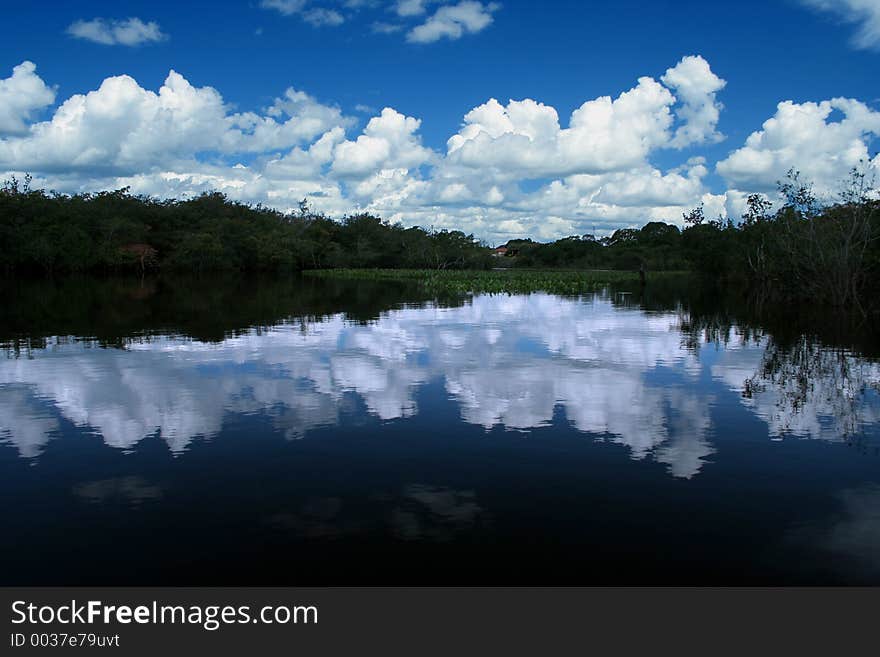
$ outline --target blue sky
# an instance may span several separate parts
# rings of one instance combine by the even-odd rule
[[[136,191],[160,196],[193,194],[212,186],[247,201],[290,207],[302,196],[334,215],[364,208],[405,223],[464,229],[492,242],[526,234],[543,239],[642,223],[650,219],[680,220],[681,209],[703,202],[709,212],[736,215],[747,192],[771,193],[781,170],[800,168],[828,194],[857,160],[876,159],[880,117],[880,0],[789,0],[729,3],[677,2],[544,2],[247,0],[240,2],[23,3],[0,27],[0,172],[31,172],[39,182],[68,193],[128,184]],[[193,105],[194,117],[215,122],[192,133],[193,116],[120,90],[93,100],[116,103],[135,121],[126,125],[88,108],[72,133],[46,128],[71,96],[96,92],[105,80],[130,75],[139,90],[158,95],[172,69],[194,90],[214,88],[221,113]],[[573,111],[589,101],[635,89],[644,76],[657,85],[641,91],[671,95],[612,112],[611,124],[591,112],[580,135],[564,135]],[[229,117],[247,112],[276,124],[256,145],[251,126],[238,127],[234,138],[210,132]],[[291,106],[268,111],[289,88],[308,95]],[[495,98],[490,119],[465,121],[465,114]],[[473,124],[455,155],[447,143],[465,123]],[[773,116],[779,124],[748,146],[745,141]],[[663,81],[663,75],[690,56],[678,75],[679,87]],[[321,115],[315,129],[280,128]],[[695,89],[690,114],[682,112],[684,87]],[[362,139],[366,125],[385,108],[394,108]],[[178,141],[163,149],[161,134],[181,129]],[[338,129],[304,162],[311,146],[338,125]],[[296,168],[274,166],[295,150]],[[546,107],[556,111],[558,130],[549,125]],[[535,105],[507,107],[509,100],[535,100]],[[12,72],[25,61],[34,63],[34,71]],[[696,131],[676,138],[676,129],[688,125]],[[94,146],[94,160],[77,156]],[[776,105],[792,101],[783,117]],[[540,118],[540,135],[529,127]]]

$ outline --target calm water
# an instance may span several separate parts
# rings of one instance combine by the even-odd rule
[[[790,322],[777,332],[702,299],[699,310],[687,290],[641,294],[614,290],[573,299],[544,294],[432,300],[403,285],[224,279],[209,281],[89,281],[5,283],[0,365],[0,522],[0,583],[287,584],[880,583],[880,366],[865,341],[856,346],[803,335]]]

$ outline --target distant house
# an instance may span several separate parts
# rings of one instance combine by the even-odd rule
[[[502,257],[507,255],[508,250],[507,246],[499,246],[493,250],[493,255],[496,257]]]

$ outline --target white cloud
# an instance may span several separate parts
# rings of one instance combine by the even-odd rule
[[[261,0],[259,7],[276,11],[286,16],[297,16],[313,26],[339,26],[361,11],[371,11],[374,19],[369,23],[371,32],[378,34],[391,34],[407,30],[407,41],[414,43],[429,43],[444,39],[456,40],[467,34],[472,34],[482,31],[493,22],[492,14],[501,7],[495,2],[485,3],[474,0],[461,0],[455,4],[439,0]],[[440,5],[432,15],[424,17],[432,5]]]
[[[135,46],[150,42],[157,42],[167,39],[166,35],[161,32],[159,25],[155,22],[145,22],[138,18],[133,17],[124,20],[96,18],[89,21],[79,20],[70,25],[67,30],[68,34],[74,37],[105,45],[116,45]]]
[[[574,233],[592,232],[592,222],[599,221],[606,230],[651,219],[677,220],[685,206],[697,204],[702,194],[703,165],[662,173],[646,163],[647,154],[671,140],[673,95],[650,77],[616,99],[589,100],[571,116],[570,127],[561,130],[555,109],[532,100],[512,101],[505,107],[492,100],[466,114],[464,128],[450,139],[446,156],[423,145],[419,134],[420,120],[387,108],[369,121],[360,135],[345,137],[353,121],[301,91],[290,89],[263,112],[230,113],[216,89],[194,86],[173,70],[157,93],[144,89],[127,75],[106,79],[96,91],[68,98],[48,121],[32,124],[26,133],[0,140],[0,172],[35,172],[37,184],[69,192],[130,186],[134,192],[162,196],[185,196],[216,189],[242,201],[267,203],[288,210],[306,195],[317,209],[336,215],[358,210],[376,212],[394,221],[474,232],[481,237],[498,241],[525,232],[548,239]],[[523,178],[562,175],[528,194],[518,187]],[[246,165],[240,163],[239,154],[253,154]]]
[[[485,102],[464,114],[462,127],[448,139],[445,151],[437,151],[422,143],[420,119],[386,107],[356,133],[354,120],[298,89],[289,88],[268,107],[258,111],[231,111],[217,89],[195,86],[173,70],[158,91],[145,89],[129,76],[107,77],[95,91],[68,97],[46,121],[31,122],[34,112],[52,101],[52,92],[27,61],[0,85],[0,130],[0,180],[30,171],[36,185],[69,193],[130,186],[135,193],[180,198],[217,189],[238,200],[293,210],[304,196],[315,208],[334,216],[365,210],[408,225],[464,230],[492,243],[525,236],[548,239],[642,225],[649,220],[681,224],[681,213],[703,202],[708,215],[740,216],[748,192],[771,190],[790,167],[799,168],[821,188],[835,188],[851,167],[867,157],[870,137],[879,133],[878,112],[855,100],[838,99],[816,103],[782,103],[776,115],[717,167],[731,189],[712,194],[707,182],[710,164],[695,154],[677,165],[660,168],[651,161],[662,150],[716,142],[720,107],[716,95],[724,83],[700,56],[683,58],[659,79],[644,77],[624,93],[584,101],[562,125],[556,108],[533,99]]]
[[[47,86],[37,74],[35,64],[29,61],[25,61],[14,67],[11,78],[0,79],[0,135],[7,134],[24,134],[27,130],[27,122],[37,111],[52,104],[55,99],[55,93],[53,89]]]
[[[28,132],[19,137],[0,140],[0,167],[49,171],[104,170],[108,172],[133,173],[156,167],[172,166],[182,160],[192,160],[199,152],[212,151],[231,153],[276,151],[312,139],[337,126],[349,125],[338,109],[322,105],[306,94],[291,88],[262,115],[254,113],[229,113],[219,93],[211,87],[195,87],[179,74],[172,70],[157,93],[144,89],[130,76],[108,77],[97,90],[68,98],[57,110],[51,120],[31,125]]]
[[[448,160],[472,168],[492,167],[508,174],[535,178],[580,172],[591,173],[621,169],[641,163],[651,150],[669,141],[668,129],[672,123],[670,109],[675,99],[669,91],[651,78],[641,78],[637,86],[614,99],[604,97],[588,101],[572,113],[568,128],[561,129],[556,109],[530,99],[510,101],[505,107],[493,98],[464,116],[464,127],[447,142]]]
[[[714,95],[726,83],[711,71],[704,58],[691,56],[683,59],[663,76],[664,85],[649,77],[641,77],[636,86],[613,99],[607,96],[585,102],[571,114],[567,128],[561,128],[556,110],[533,100],[511,101],[505,106],[493,98],[465,115],[463,128],[447,142],[448,158],[451,162],[474,168],[491,167],[507,174],[534,178],[617,171],[642,166],[651,152],[659,148],[684,146],[717,141],[721,137],[715,130],[721,109]]]
[[[486,4],[471,0],[465,0],[455,5],[446,5],[441,7],[429,18],[423,23],[411,29],[407,35],[407,41],[414,43],[430,43],[446,38],[453,40],[460,39],[463,35],[480,32],[493,22],[492,13],[498,9],[499,5],[495,3]]]
[[[493,100],[467,113],[464,128],[451,138],[446,156],[422,145],[419,120],[388,108],[372,118],[358,136],[345,136],[352,122],[336,108],[319,103],[302,91],[290,89],[263,112],[230,113],[218,91],[208,87],[195,87],[174,71],[157,93],[142,88],[129,76],[107,78],[96,91],[68,98],[48,121],[32,124],[26,133],[0,140],[0,171],[36,173],[36,183],[67,192],[130,186],[134,192],[162,196],[187,196],[214,189],[241,200],[291,209],[306,195],[317,209],[336,215],[357,210],[374,211],[393,221],[464,230],[493,241],[524,233],[549,239],[575,233],[593,232],[594,221],[606,230],[651,219],[675,219],[706,195],[702,183],[706,167],[700,162],[663,173],[647,163],[647,154],[671,141],[673,96],[665,87],[647,77],[615,100],[604,98],[586,102],[572,117],[569,128],[560,129],[556,109],[533,100],[512,101],[505,107]],[[525,194],[518,185],[523,178],[562,175]],[[241,165],[239,154],[255,155]]]
[[[58,108],[50,121],[34,124],[26,137],[0,142],[0,163],[13,168],[27,166],[45,170],[72,169],[103,167],[136,170],[155,163],[169,162],[191,151],[214,147],[224,134],[224,111],[220,95],[211,88],[196,89],[178,74],[172,71],[158,94],[143,89],[129,76],[108,77],[96,91],[70,97]]]
[[[261,0],[260,6],[267,9],[273,9],[284,15],[293,15],[303,10],[308,3],[308,0]]]
[[[804,5],[835,14],[844,21],[848,23],[853,23],[857,25],[857,31],[853,38],[853,45],[858,48],[871,49],[880,49],[880,3],[876,0],[800,0]]]
[[[722,107],[716,99],[716,95],[727,83],[713,73],[707,61],[700,56],[685,56],[675,67],[668,69],[661,79],[664,84],[675,92],[681,104],[675,114],[682,122],[676,131],[671,143],[673,147],[680,148],[694,144],[719,141],[724,138],[716,129]]]
[[[329,26],[334,27],[343,24],[347,18],[338,9],[322,6],[313,6],[309,0],[262,0],[260,4],[261,8],[274,10],[286,16],[298,15],[304,21],[315,27]],[[361,2],[347,2],[343,5],[348,9],[358,9],[365,3]]]
[[[431,158],[432,152],[421,145],[420,138],[415,135],[421,123],[418,119],[405,116],[390,108],[384,108],[379,116],[371,119],[361,135],[354,141],[346,141],[336,146],[334,150],[333,171],[344,176],[364,177],[374,172],[394,168],[410,169],[422,165]]]
[[[353,124],[353,120],[343,116],[339,107],[322,104],[308,94],[291,87],[266,110],[268,118],[252,113],[233,115],[255,121],[266,129],[261,143],[255,139],[256,131],[243,135],[243,139],[258,142],[250,145],[247,150],[277,150],[285,148],[294,143],[311,140],[334,128],[344,128]]]
[[[685,206],[701,196],[703,189],[702,179],[707,173],[706,167],[701,164],[695,164],[683,170],[664,173],[650,166],[642,167],[599,177],[600,186],[595,186],[596,178],[588,176],[571,176],[567,183],[579,187],[582,180],[586,183],[580,191],[594,191],[592,198],[594,203],[615,207],[634,208],[649,206]]]
[[[345,22],[344,16],[336,10],[323,8],[314,8],[302,13],[303,20],[312,25],[317,27],[324,26],[338,26]]]
[[[417,16],[423,14],[427,11],[426,7],[430,2],[430,0],[397,0],[394,6],[394,9],[398,16],[404,17]]]
[[[871,137],[880,136],[880,113],[854,99],[837,98],[818,102],[796,103],[789,100],[779,103],[775,115],[763,123],[761,130],[753,132],[747,139],[745,145],[717,164],[717,170],[730,183],[739,189],[753,191],[769,191],[775,189],[777,181],[783,179],[790,168],[798,169],[805,179],[814,183],[818,192],[827,193],[837,188],[853,167],[870,161],[868,146]],[[880,162],[875,155],[874,163]]]

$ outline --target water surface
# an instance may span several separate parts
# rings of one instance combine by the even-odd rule
[[[0,493],[3,499],[0,583],[232,584],[526,584],[801,584],[880,583],[880,366],[867,347],[832,343],[806,330],[773,331],[749,319],[695,310],[688,291],[658,293],[615,290],[573,298],[542,294],[433,299],[406,285],[270,279],[234,281],[79,281],[10,284],[0,362]]]

